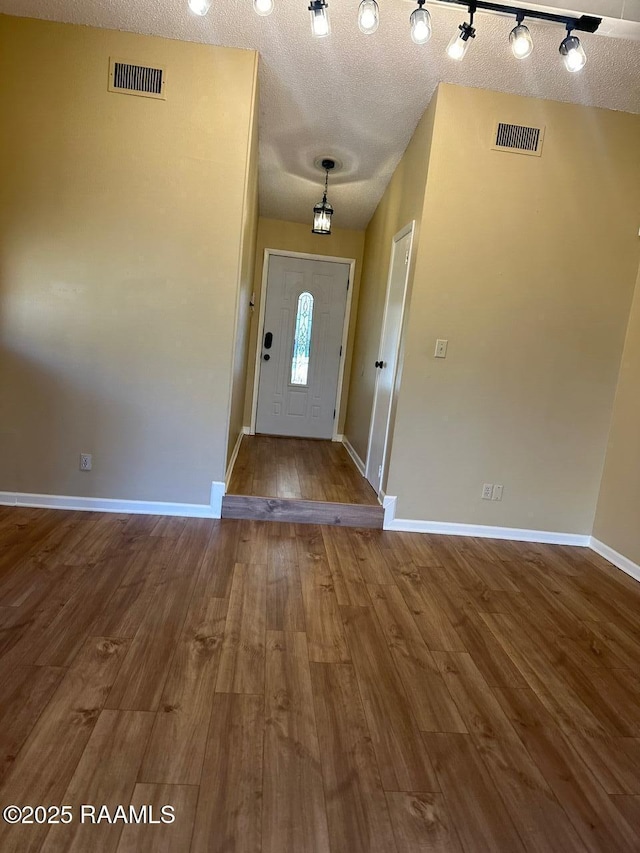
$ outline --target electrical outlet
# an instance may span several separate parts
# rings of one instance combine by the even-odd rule
[[[434,357],[439,358],[446,358],[447,352],[448,340],[444,339],[438,339],[436,342]]]
[[[493,484],[488,484],[484,483],[482,490],[482,500],[493,500],[493,491],[494,487]]]
[[[492,501],[501,501],[503,496],[503,484],[494,484],[492,494]]]
[[[82,453],[80,455],[80,462],[79,467],[81,471],[90,471],[92,468],[92,454]]]

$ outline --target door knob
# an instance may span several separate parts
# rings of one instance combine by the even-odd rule
[[[381,360],[375,362],[375,367],[378,368],[383,368],[384,366],[384,362]]]

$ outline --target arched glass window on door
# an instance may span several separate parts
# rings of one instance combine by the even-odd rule
[[[308,372],[313,316],[313,308],[314,300],[312,295],[308,292],[304,292],[299,295],[297,306],[291,373],[291,385],[306,385],[308,381]]]

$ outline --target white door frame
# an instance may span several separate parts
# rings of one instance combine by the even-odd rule
[[[340,360],[335,408],[336,414],[334,421],[332,441],[341,441],[342,437],[338,431],[338,427],[342,405],[342,392],[346,360],[349,323],[354,285],[356,259],[272,249],[266,248],[264,252],[257,338],[255,362],[250,434],[254,435],[256,430],[257,409],[259,384],[262,361],[262,342],[264,338],[264,328],[266,301],[269,260],[271,256],[280,256],[347,264],[349,265],[349,279],[342,337],[342,356]]]
[[[379,348],[381,348],[386,326],[393,264],[393,252],[396,244],[408,234],[411,233],[406,279],[400,318],[400,329],[396,351],[395,365],[393,379],[393,389],[391,401],[387,418],[382,459],[382,474],[378,494],[379,499],[384,497],[386,484],[384,476],[389,448],[389,434],[391,415],[397,391],[396,386],[398,372],[400,365],[400,353],[402,349],[409,275],[412,266],[415,231],[415,220],[412,220],[392,237],[392,250],[389,257],[389,265],[383,319],[381,328]],[[379,372],[377,372],[371,412],[365,469],[365,476],[368,480],[375,411],[378,393]]]

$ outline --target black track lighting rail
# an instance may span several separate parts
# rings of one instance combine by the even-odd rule
[[[438,0],[440,2],[465,7],[471,15],[478,10],[495,12],[503,15],[517,17],[519,21],[526,18],[543,20],[564,25],[568,31],[574,30],[591,33],[596,32],[603,19],[584,15],[578,17],[553,13],[490,2],[486,0],[475,0],[471,3],[466,0]]]

